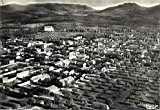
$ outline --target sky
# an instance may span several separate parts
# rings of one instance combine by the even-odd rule
[[[138,3],[139,5],[149,7],[160,4],[160,0],[4,0],[4,1],[6,4],[15,3],[26,5],[26,4],[35,3],[51,2],[54,3],[68,3],[66,4],[70,3],[69,4],[75,3],[73,4],[82,4],[90,6],[96,9],[103,9],[108,7],[115,6],[119,4],[126,3],[126,2],[133,3]]]

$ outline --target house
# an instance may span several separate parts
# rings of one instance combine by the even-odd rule
[[[15,60],[11,60],[10,59],[9,64],[14,64],[15,62]]]

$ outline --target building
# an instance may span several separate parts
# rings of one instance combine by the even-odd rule
[[[54,26],[44,26],[44,31],[47,32],[54,32],[55,31],[53,27]]]

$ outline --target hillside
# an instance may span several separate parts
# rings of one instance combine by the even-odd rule
[[[160,23],[160,16],[159,9],[160,11],[160,6],[156,6],[152,7],[149,8],[140,6],[134,3],[127,3],[113,7],[98,11],[84,5],[66,4],[54,4],[48,3],[46,4],[33,4],[25,6],[17,5],[13,4],[0,7],[0,9],[2,12],[2,16],[3,22],[10,23],[8,22],[13,23],[20,22],[25,24],[29,23],[50,22],[60,22],[64,21],[69,22],[78,22],[86,24],[93,24],[97,25],[97,24],[101,25],[108,24],[132,25],[159,25]]]
[[[66,4],[51,4],[47,3],[45,4],[33,4],[25,6],[23,6],[15,4],[7,5],[0,7],[1,12],[2,16],[3,22],[19,22],[23,23],[38,22],[58,21],[73,21],[72,17],[69,16],[75,16],[77,15],[82,16],[89,12],[94,11],[93,9],[84,5],[80,5]]]
[[[159,24],[160,16],[158,9],[159,10],[160,10],[160,6],[150,7],[152,8],[142,7],[134,3],[125,3],[125,4],[114,7],[109,8],[102,10],[97,13],[97,15],[108,17],[113,21],[121,24],[131,24],[144,25],[151,24],[149,25],[154,25]]]

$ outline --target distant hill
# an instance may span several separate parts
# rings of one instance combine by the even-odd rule
[[[159,21],[160,19],[160,15],[159,10],[160,12],[160,6],[150,7],[152,8],[142,7],[140,6],[135,3],[126,3],[115,7],[111,7],[100,11],[99,10],[98,15],[107,17],[111,18],[111,20],[118,23],[119,22],[121,24],[129,24],[146,25],[156,25],[160,23]]]
[[[38,22],[59,21],[73,21],[73,17],[71,16],[75,15],[74,16],[78,15],[79,16],[83,16],[92,11],[94,11],[93,9],[84,5],[62,4],[55,4],[47,3],[45,4],[33,4],[24,6],[15,4],[7,5],[0,7],[0,9],[2,13],[2,18],[4,22],[18,22],[27,23],[34,22]]]
[[[32,11],[36,12],[40,11],[44,12],[43,11],[45,12],[46,11],[58,11],[73,12],[79,12],[83,11],[84,12],[89,11],[93,11],[94,9],[85,5],[73,4],[62,4],[50,3],[46,3],[44,4],[35,4],[23,5],[13,4],[1,6],[1,9],[3,9],[3,11],[9,11],[13,12],[15,11],[20,12],[18,11],[23,12]],[[45,10],[42,10],[43,9]]]
[[[140,6],[135,3],[124,3],[124,4],[113,7],[107,8],[103,10],[98,11],[84,5],[66,4],[59,4],[48,3],[44,4],[33,4],[24,6],[13,4],[11,5],[1,6],[0,9],[2,12],[2,16],[3,22],[10,23],[8,22],[14,23],[18,22],[25,23],[46,22],[60,22],[64,21],[69,22],[78,22],[86,24],[92,24],[99,25],[110,24],[131,25],[159,25],[160,23],[160,12],[159,14],[160,9],[160,5],[152,7],[149,8]]]

